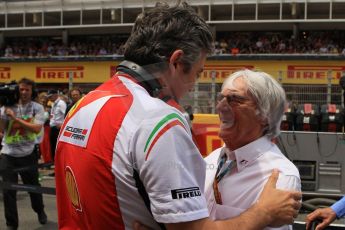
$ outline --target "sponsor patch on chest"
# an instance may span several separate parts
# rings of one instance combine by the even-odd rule
[[[109,95],[111,96],[106,96],[98,99],[84,106],[79,109],[74,113],[72,115],[65,123],[61,132],[59,139],[59,141],[67,143],[81,147],[86,147],[88,142],[89,137],[94,123],[99,112],[108,100],[113,97],[121,97],[124,95]]]

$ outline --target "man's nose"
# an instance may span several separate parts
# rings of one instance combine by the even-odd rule
[[[231,109],[229,105],[225,99],[224,99],[220,101],[219,100],[216,107],[216,111],[219,112],[226,112],[231,110],[229,109]]]

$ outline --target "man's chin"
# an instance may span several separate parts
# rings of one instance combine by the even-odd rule
[[[25,97],[24,99],[22,96],[21,101],[21,102],[25,103],[30,101],[30,99]]]
[[[233,132],[229,131],[231,130],[220,129],[219,136],[224,142],[225,144],[226,142],[231,140],[233,136]]]

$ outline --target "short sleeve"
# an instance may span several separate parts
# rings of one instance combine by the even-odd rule
[[[44,124],[45,120],[44,111],[44,109],[42,105],[37,103],[34,103],[34,109],[33,107],[34,113],[34,123],[36,124],[40,124],[40,125]]]
[[[159,116],[144,122],[138,130],[136,136],[134,150],[140,177],[149,196],[152,214],[157,222],[166,223],[173,223],[197,220],[203,218],[208,217],[208,212],[206,202],[204,195],[205,163],[201,155],[192,140],[187,123],[181,114],[176,113],[172,113],[165,116]]]
[[[299,177],[292,175],[285,175],[281,173],[280,172],[279,177],[277,183],[277,188],[285,190],[296,191],[301,191],[301,182]]]
[[[58,107],[61,113],[61,114],[65,114],[67,108],[67,104],[63,101],[62,102],[62,98],[61,100]]]

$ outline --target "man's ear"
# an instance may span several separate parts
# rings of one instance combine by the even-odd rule
[[[184,52],[182,50],[178,49],[179,50],[175,50],[170,57],[169,62],[171,64],[176,68],[179,67],[177,66],[183,64],[180,61],[182,57],[184,54]]]
[[[260,110],[259,109],[255,109],[255,115],[259,117],[260,123],[262,127],[264,127],[268,125],[268,123],[267,119],[260,116]]]

